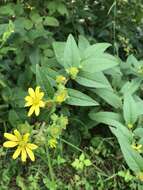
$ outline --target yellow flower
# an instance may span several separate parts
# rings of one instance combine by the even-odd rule
[[[8,139],[9,141],[4,142],[3,146],[7,148],[12,148],[18,146],[13,155],[12,158],[15,159],[21,154],[21,158],[22,162],[26,162],[27,156],[29,156],[29,158],[33,161],[35,161],[35,157],[32,151],[33,150],[37,149],[38,147],[37,145],[30,143],[28,143],[29,137],[29,133],[25,133],[24,135],[21,135],[18,130],[14,130],[14,134],[6,133],[4,133],[4,137]]]
[[[68,95],[67,90],[65,89],[60,91],[56,94],[55,98],[55,102],[59,103],[59,104],[63,102],[67,99]]]
[[[132,144],[132,146],[131,144],[132,148],[140,153],[143,151],[140,149],[142,149],[142,145],[141,144],[137,145],[138,144]]]
[[[58,75],[56,78],[56,82],[58,83],[65,84],[66,82],[66,78],[62,75]]]
[[[42,92],[40,92],[40,88],[38,85],[35,90],[35,91],[31,88],[28,89],[29,96],[26,96],[25,99],[26,102],[25,107],[30,107],[28,114],[29,118],[34,112],[35,110],[35,115],[38,116],[40,112],[40,107],[44,107],[45,105],[45,103],[42,99],[44,95],[44,93]]]
[[[55,138],[51,138],[48,142],[49,147],[52,148],[56,148],[57,144],[57,140]]]
[[[72,77],[70,78],[75,79],[76,78],[78,73],[79,73],[79,69],[76,67],[72,67],[68,69],[67,68],[67,73]]]

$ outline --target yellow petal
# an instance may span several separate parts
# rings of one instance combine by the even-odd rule
[[[8,133],[4,133],[4,137],[11,141],[18,141],[18,139],[15,135]]]
[[[30,110],[29,108],[28,117],[30,117],[32,115],[35,109],[35,106],[31,106]]]
[[[29,149],[33,150],[38,148],[38,146],[34,144],[30,143],[28,143],[27,146]]]
[[[40,91],[40,87],[38,85],[35,90],[35,93],[38,98]]]
[[[22,137],[18,130],[14,130],[14,133],[18,140],[20,141]]]
[[[33,89],[31,87],[30,89],[29,87],[28,92],[31,97],[35,97],[35,93]]]
[[[39,107],[44,107],[45,105],[46,104],[42,101],[39,102]]]
[[[7,148],[12,148],[18,145],[18,142],[11,141],[7,141],[3,143],[3,146]]]
[[[26,151],[28,155],[32,161],[35,161],[35,157],[31,149],[30,149],[26,147]]]
[[[25,148],[22,148],[21,154],[21,158],[22,162],[25,162],[27,158],[27,154]]]
[[[29,135],[31,134],[27,133],[23,135],[23,141],[26,142],[29,140]]]
[[[36,106],[35,109],[35,115],[38,116],[40,112],[39,106]]]
[[[26,96],[25,99],[25,101],[29,102],[33,102],[31,101],[33,100],[31,96]]]
[[[18,147],[15,151],[12,157],[14,159],[15,159],[20,155],[21,151],[21,147]]]
[[[25,107],[28,107],[32,105],[34,103],[32,102],[27,102],[26,104],[25,102]]]
[[[44,95],[44,92],[40,92],[38,96],[39,99],[42,99]]]

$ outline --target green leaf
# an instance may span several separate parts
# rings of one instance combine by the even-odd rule
[[[89,113],[89,117],[93,120],[98,121],[96,122],[103,123],[105,119],[106,122],[106,119],[113,120],[117,121],[122,123],[123,122],[123,118],[122,118],[121,114],[120,114],[113,112],[98,112],[92,111]],[[109,122],[105,123],[108,124],[108,123]]]
[[[115,108],[122,108],[122,103],[121,98],[112,91],[113,90],[107,89],[93,89],[92,91],[94,92],[103,99],[104,99],[107,103]]]
[[[80,52],[81,56],[84,56],[83,53],[85,50],[86,49],[90,46],[89,42],[88,41],[84,36],[80,35],[79,36],[78,45]]]
[[[37,25],[42,24],[43,19],[41,15],[37,12],[33,11],[31,11],[30,16],[30,17],[34,24],[35,23]]]
[[[22,123],[22,121],[18,114],[15,110],[10,110],[9,112],[8,119],[11,125],[15,128],[18,124]]]
[[[137,108],[136,103],[131,95],[127,94],[124,96],[123,111],[123,113],[125,121],[127,125],[130,124],[134,124],[136,121],[138,117],[138,112]]]
[[[104,52],[104,54],[96,56],[93,59],[93,57],[86,59],[82,61],[82,70],[85,71],[91,72],[91,73],[103,71],[109,69],[118,65],[119,63],[118,59],[113,56],[109,54],[105,54]]]
[[[66,103],[70,105],[83,106],[95,106],[99,105],[98,102],[97,102],[93,99],[87,95],[77,90],[71,89],[68,88],[68,94],[69,98],[67,99]]]
[[[6,4],[8,5],[0,6],[0,14],[3,15],[8,15],[11,16],[9,15],[13,16],[15,14],[13,9],[12,4]]]
[[[141,138],[143,137],[143,128],[139,127],[137,128],[132,132],[135,134],[135,135]]]
[[[25,179],[19,175],[16,177],[16,183],[18,187],[20,187],[21,190],[26,190],[27,188],[25,183]]]
[[[104,52],[107,48],[111,46],[111,44],[107,43],[99,43],[92,45],[86,48],[85,52],[84,53],[84,59],[95,58],[95,56],[97,56],[101,55],[102,56]]]
[[[31,63],[35,65],[38,64],[39,64],[40,58],[40,53],[38,48],[34,48],[36,49],[32,49],[32,51],[31,51],[29,56]]]
[[[4,34],[5,31],[7,31],[9,24],[0,24],[0,36]]]
[[[107,88],[112,89],[112,86],[111,88],[110,84],[105,76],[102,72],[94,73],[92,73],[84,72],[83,71],[79,73],[75,80],[81,85],[88,87],[97,88]]]
[[[57,185],[55,181],[50,181],[52,180],[47,177],[44,177],[43,180],[43,182],[47,190],[48,189],[53,190],[57,189]]]
[[[50,83],[52,86],[56,86],[57,85],[56,82],[56,77],[60,74],[54,70],[50,68],[47,68],[46,66],[45,71],[47,74],[48,79]]]
[[[74,67],[78,67],[80,66],[80,62],[81,58],[80,57],[79,50],[75,41],[72,35],[69,35],[65,46],[64,53],[64,66],[65,68]]]
[[[86,156],[82,153],[79,157],[79,159],[80,161],[84,161],[85,157]]]
[[[85,159],[84,161],[84,165],[87,166],[91,166],[92,164],[90,160],[89,159]]]
[[[127,140],[127,137],[124,135],[120,129],[121,128],[114,128],[112,127],[110,128],[111,130],[117,138],[119,143],[125,159],[127,163],[131,170],[137,173],[141,172],[142,170],[143,172],[143,159],[138,152],[134,150],[131,146],[131,142],[130,144]]]
[[[134,55],[130,55],[129,57],[128,55],[127,62],[127,63],[135,67],[136,67],[140,66],[139,62],[135,57]]]
[[[10,47],[4,47],[0,49],[0,53],[1,55],[5,55],[8,54],[9,51],[15,51],[17,49]]]
[[[23,108],[24,106],[24,99],[26,95],[26,92],[21,88],[16,87],[12,89],[12,94],[11,105],[12,103],[13,107],[18,107],[16,108],[20,107]]]
[[[59,22],[55,17],[47,16],[46,16],[44,21],[43,24],[47,26],[59,27],[57,26],[59,26]]]
[[[138,78],[135,79],[134,79],[130,82],[131,81],[127,81],[123,86],[121,90],[121,93],[126,94],[131,94],[131,95],[139,89],[142,79]]]
[[[58,12],[62,15],[64,15],[68,16],[69,15],[68,10],[64,4],[62,3],[60,3],[57,8]]]
[[[56,56],[56,58],[59,63],[60,64],[64,67],[66,67],[66,62],[64,65],[64,56],[65,42],[54,42],[53,45],[54,52]]]
[[[89,116],[91,119],[96,121],[100,123],[104,123],[104,124],[118,128],[119,128],[123,135],[127,137],[125,138],[130,142],[132,142],[133,137],[131,131],[130,131],[121,123],[122,121],[122,119],[121,115],[113,112],[99,112],[97,113],[91,112],[90,111]]]
[[[36,67],[36,79],[37,85],[39,85],[44,92],[46,97],[53,97],[54,93],[54,90],[51,84],[50,83],[47,75],[45,69],[44,69],[37,64]]]
[[[141,115],[143,115],[143,100],[140,100],[136,102],[136,106],[138,111],[138,116]]]
[[[33,24],[31,20],[29,19],[24,19],[24,27],[26,30],[30,30],[33,26]]]

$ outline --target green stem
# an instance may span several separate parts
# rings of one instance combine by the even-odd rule
[[[83,152],[83,150],[81,149],[69,142],[64,139],[60,138],[62,142],[66,143],[67,144],[72,147],[81,152]]]
[[[111,179],[116,177],[117,175],[117,173],[116,173],[111,176],[105,179],[104,182],[107,181],[111,180]]]
[[[48,165],[49,169],[50,177],[53,183],[55,182],[54,178],[54,174],[53,169],[51,163],[51,159],[49,151],[49,150],[46,146],[46,151],[48,159]]]

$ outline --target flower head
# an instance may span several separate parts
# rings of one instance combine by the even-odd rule
[[[28,114],[29,118],[35,111],[35,115],[38,116],[40,112],[40,107],[44,107],[45,105],[45,103],[42,99],[44,95],[44,93],[42,92],[40,92],[40,88],[38,85],[35,90],[35,91],[31,88],[28,89],[29,96],[26,96],[25,99],[26,102],[25,107],[30,107]]]
[[[9,141],[4,142],[3,146],[7,148],[12,148],[17,146],[17,148],[14,153],[12,157],[14,159],[16,159],[21,153],[21,158],[22,162],[25,162],[27,158],[28,155],[29,157],[32,161],[35,161],[35,157],[32,151],[33,150],[37,149],[38,147],[37,145],[30,143],[28,143],[30,133],[26,133],[23,135],[22,136],[18,130],[14,130],[14,134],[8,133],[4,133],[4,137],[8,139]]]
[[[56,126],[52,126],[48,128],[50,128],[49,132],[50,130],[50,135],[55,138],[58,138],[62,131],[61,132],[62,129],[60,127]]]
[[[79,73],[79,69],[76,67],[72,67],[68,69],[67,68],[67,73],[72,77],[70,78],[75,79],[76,78],[78,73]]]
[[[127,127],[130,129],[132,129],[134,126],[133,125],[129,123]]]
[[[64,90],[57,93],[55,97],[55,102],[59,103],[60,104],[66,100],[68,96],[67,91],[65,88]]]
[[[49,147],[52,148],[56,148],[57,144],[57,140],[55,138],[51,138],[48,142]]]
[[[60,104],[65,101],[68,97],[68,92],[64,85],[60,84],[58,85],[58,89],[56,93],[55,92],[54,101],[59,104]]]
[[[63,75],[58,75],[56,78],[56,82],[60,84],[65,84],[67,80],[66,79]]]

